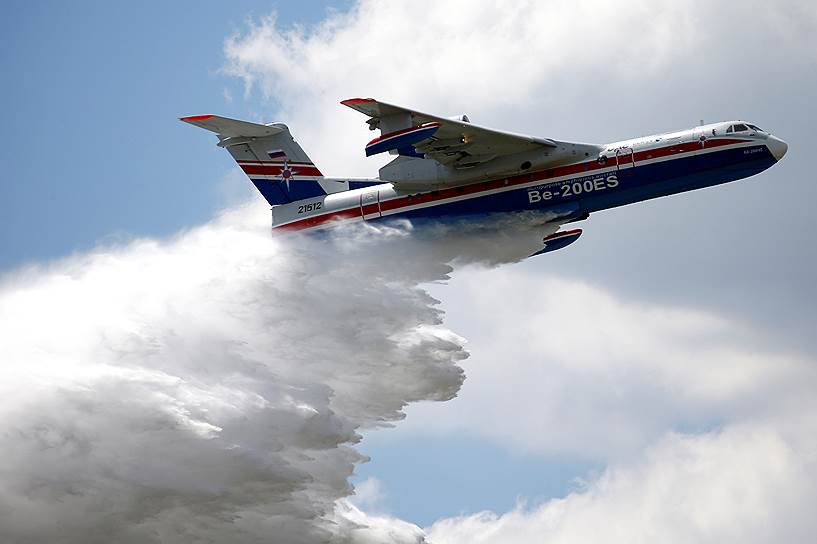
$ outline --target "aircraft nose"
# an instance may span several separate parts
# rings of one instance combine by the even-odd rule
[[[769,150],[774,157],[777,161],[781,160],[788,150],[788,146],[786,142],[781,139],[774,136],[769,136],[766,143]]]

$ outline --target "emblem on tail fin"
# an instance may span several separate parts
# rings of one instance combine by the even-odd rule
[[[282,180],[289,182],[292,175],[294,173],[290,170],[288,161],[285,161],[282,169],[281,174]]]

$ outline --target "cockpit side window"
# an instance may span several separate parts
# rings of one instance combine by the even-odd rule
[[[742,124],[738,124],[734,125],[734,131],[737,132],[748,131],[748,129],[746,125]]]
[[[726,131],[726,133],[732,133],[734,130],[734,125],[730,125]]]

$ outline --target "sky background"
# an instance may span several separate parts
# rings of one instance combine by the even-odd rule
[[[735,118],[750,120],[789,142],[789,153],[780,164],[750,180],[598,213],[585,222],[583,239],[562,252],[496,269],[466,268],[430,290],[446,312],[445,325],[468,340],[465,384],[454,401],[412,405],[396,428],[367,432],[359,449],[372,459],[355,470],[361,508],[395,516],[426,527],[445,517],[432,531],[435,541],[452,542],[517,524],[533,533],[538,516],[554,516],[554,499],[594,502],[642,508],[615,490],[657,481],[692,480],[672,472],[678,451],[768,474],[756,461],[781,450],[781,467],[814,467],[808,397],[813,395],[817,323],[815,181],[810,159],[817,85],[817,10],[808,2],[656,3],[636,0],[615,7],[593,2],[493,4],[474,10],[455,3],[414,8],[405,3],[341,2],[10,3],[0,24],[0,98],[7,106],[0,189],[0,269],[14,276],[24,266],[139,237],[165,238],[210,220],[218,211],[257,196],[210,134],[177,122],[178,116],[211,113],[252,120],[285,122],[315,163],[330,175],[375,176],[380,162],[363,158],[363,146],[370,136],[361,117],[337,103],[352,96],[370,96],[443,115],[467,113],[474,123],[563,140],[605,142]],[[785,520],[795,538],[813,535],[794,509]],[[780,470],[802,484],[802,498],[816,493],[792,471]],[[508,518],[454,518],[487,510]],[[740,519],[736,512],[723,511],[723,519]],[[756,508],[776,516],[761,500]]]
[[[228,202],[247,195],[234,187],[220,182],[232,167],[213,147],[205,145],[177,117],[215,108],[225,115],[249,117],[263,108],[243,100],[242,83],[223,74],[223,43],[227,37],[243,29],[248,19],[276,11],[287,24],[313,24],[323,17],[331,3],[306,1],[301,3],[238,2],[229,4],[189,2],[129,4],[87,1],[72,5],[61,2],[11,2],[7,4],[8,15],[0,22],[4,81],[0,94],[3,103],[16,105],[7,110],[10,133],[14,134],[0,156],[5,167],[1,214],[4,223],[0,263],[4,268],[93,247],[99,240],[117,236],[166,235],[207,220]],[[237,99],[233,102],[225,101],[225,92]],[[42,139],[42,144],[32,145],[32,139]]]

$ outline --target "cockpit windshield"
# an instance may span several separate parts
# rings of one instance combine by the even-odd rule
[[[729,126],[725,133],[741,132],[745,132],[750,130],[758,132],[764,132],[758,126],[746,123],[747,124],[740,123]]]

